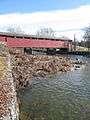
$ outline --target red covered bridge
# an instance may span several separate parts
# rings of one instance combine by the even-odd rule
[[[56,48],[60,49],[63,48],[61,49],[66,49],[70,51],[72,48],[72,40],[71,40],[67,38],[53,38],[39,37],[31,35],[30,37],[30,35],[22,34],[18,34],[4,33],[0,33],[0,41],[2,41],[6,42],[7,46],[10,48],[47,48],[45,49],[49,48],[48,49],[52,48],[53,49],[58,49]]]

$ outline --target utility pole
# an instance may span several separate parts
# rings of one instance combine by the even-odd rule
[[[76,51],[76,37],[74,33],[74,51]]]

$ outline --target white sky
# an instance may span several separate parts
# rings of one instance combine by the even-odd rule
[[[83,35],[83,31],[78,29],[81,29],[89,25],[90,23],[90,5],[85,5],[87,6],[80,6],[79,8],[66,10],[60,10],[44,12],[28,13],[15,13],[0,15],[0,31],[6,31],[7,27],[11,26],[12,27],[20,26],[22,30],[26,33],[35,34],[38,29],[45,27],[50,27],[54,30],[59,32],[56,32],[56,35],[59,36],[65,36],[70,38],[73,39],[74,34],[76,34],[76,38],[79,40],[81,39]],[[72,31],[67,31],[70,30],[71,30],[72,28]]]

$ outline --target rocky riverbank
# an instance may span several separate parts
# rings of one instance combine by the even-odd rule
[[[73,60],[71,60],[71,59],[67,57],[53,56],[37,56],[17,53],[11,54],[9,54],[9,50],[8,49],[4,43],[0,43],[0,120],[18,120],[19,118],[18,116],[19,112],[19,108],[17,102],[16,89],[18,90],[22,88],[29,87],[31,84],[32,78],[35,77],[43,77],[48,76],[54,74],[55,74],[58,72],[65,72],[70,71],[72,67],[76,64],[79,65],[84,63],[78,60],[79,59]],[[78,66],[77,68],[79,68]]]
[[[4,48],[4,44],[0,44],[2,45],[0,48],[0,120],[18,120],[19,118],[18,119],[19,115],[18,117],[19,113],[19,110],[17,102],[16,93],[14,84],[12,76],[12,74],[10,66],[10,59],[8,51],[6,48],[5,46]]]
[[[67,57],[53,56],[36,56],[32,55],[18,54],[13,54],[15,55],[11,55],[12,67],[12,73],[14,80],[16,84],[16,88],[19,89],[19,88],[23,88],[27,87],[31,85],[31,79],[34,77],[44,77],[48,75],[54,74],[58,72],[65,72],[70,71],[73,66],[77,63],[78,65],[79,61],[76,60],[74,61]]]

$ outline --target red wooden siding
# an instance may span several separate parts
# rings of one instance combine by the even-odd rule
[[[65,41],[55,41],[51,40],[53,41],[49,40],[38,40],[30,39],[20,38],[22,39],[18,38],[7,38],[7,46],[10,47],[25,47],[38,48],[64,48],[69,46],[63,46],[65,45]]]

